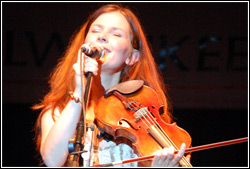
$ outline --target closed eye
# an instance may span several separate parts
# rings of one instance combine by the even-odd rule
[[[114,36],[120,37],[123,36],[119,33],[113,33]]]
[[[94,29],[90,32],[95,33],[97,33],[101,31],[97,29]]]

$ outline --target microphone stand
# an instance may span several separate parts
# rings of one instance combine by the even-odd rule
[[[80,154],[87,151],[83,151],[84,145],[82,144],[82,140],[85,141],[86,129],[87,128],[85,114],[86,116],[86,109],[89,97],[93,74],[92,72],[88,72],[86,75],[86,83],[84,97],[83,94],[83,72],[81,64],[82,62],[82,55],[80,58],[80,62],[81,80],[81,87],[82,85],[81,91],[82,101],[83,107],[82,112],[80,115],[80,119],[77,125],[76,132],[76,137],[74,143],[74,149],[73,153],[71,150],[70,154],[73,155],[72,166],[73,167],[78,167],[84,164],[81,164],[80,163]],[[92,56],[91,57],[95,59],[99,59],[101,57],[98,53],[94,53],[90,55]],[[82,163],[85,161],[83,160],[82,160]],[[83,136],[83,140],[82,138]],[[70,147],[69,148],[70,150]]]

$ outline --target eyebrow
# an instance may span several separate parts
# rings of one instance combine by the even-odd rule
[[[111,27],[112,30],[120,30],[125,33],[127,32],[125,31],[121,28],[115,27]],[[97,24],[95,24],[90,27],[95,26],[103,28],[103,25]]]

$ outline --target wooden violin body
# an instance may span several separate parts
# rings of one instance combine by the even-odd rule
[[[191,138],[189,134],[184,130],[176,125],[176,123],[170,124],[166,123],[161,117],[159,112],[162,107],[159,100],[156,92],[151,88],[147,86],[143,85],[140,89],[132,93],[124,95],[116,91],[107,97],[103,97],[99,100],[97,105],[95,109],[95,122],[98,127],[102,130],[111,135],[115,138],[120,137],[124,137],[128,139],[132,142],[132,147],[135,153],[139,156],[146,156],[151,155],[158,150],[170,146],[174,146],[177,151],[180,147],[182,143],[185,143],[187,147],[191,147]],[[183,166],[187,165],[184,158]]]

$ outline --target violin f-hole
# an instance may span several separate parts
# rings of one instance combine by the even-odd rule
[[[118,122],[120,126],[129,127],[130,127],[134,130],[138,130],[142,127],[140,126],[137,127],[139,128],[135,128],[130,122],[125,119],[122,119]],[[124,126],[124,121],[126,123]]]

